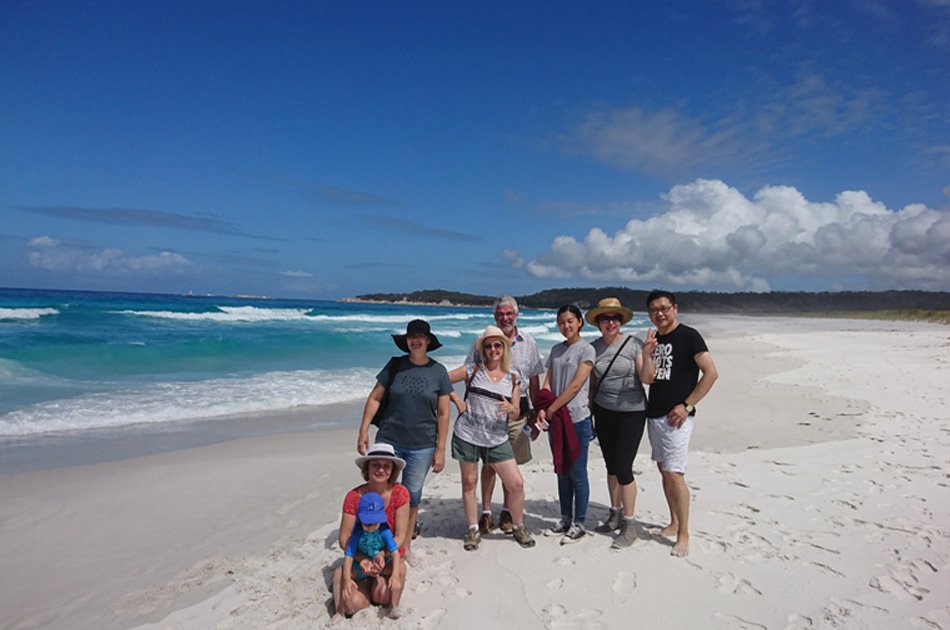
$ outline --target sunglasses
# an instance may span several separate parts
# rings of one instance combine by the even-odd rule
[[[504,344],[501,342],[493,342],[489,343],[485,343],[482,347],[486,350],[504,349]]]
[[[607,314],[597,317],[597,323],[613,321],[618,321],[618,322],[622,321],[622,316],[619,314],[613,313],[615,314]]]

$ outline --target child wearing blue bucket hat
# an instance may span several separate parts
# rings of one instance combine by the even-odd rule
[[[358,505],[357,518],[346,548],[343,569],[343,583],[347,589],[352,585],[362,587],[361,583],[368,581],[373,582],[371,589],[386,589],[386,576],[391,575],[395,566],[402,561],[393,533],[388,526],[384,500],[378,493],[368,492],[361,497]],[[393,591],[390,617],[399,617],[401,612],[398,606],[399,593]]]

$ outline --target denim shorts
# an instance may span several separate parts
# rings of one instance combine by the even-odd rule
[[[402,473],[401,483],[406,487],[410,494],[410,508],[416,508],[421,501],[423,485],[428,472],[433,462],[435,447],[416,449],[406,449],[394,445],[395,455],[406,461],[406,465]]]

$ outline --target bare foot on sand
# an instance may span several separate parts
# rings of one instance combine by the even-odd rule
[[[678,536],[678,529],[676,525],[671,524],[661,529],[656,528],[648,531],[652,536],[658,536],[668,538],[674,538],[675,542],[670,555],[677,557],[684,557],[688,555],[689,547],[689,536]]]
[[[407,613],[406,609],[399,606],[395,606],[390,609],[389,614],[390,619],[398,619],[402,617]]]
[[[689,547],[689,542],[688,538],[684,539],[678,539],[675,544],[670,553],[673,557],[684,557],[688,555]]]
[[[649,530],[649,534],[656,536],[661,536],[665,537],[670,538],[674,537],[677,533],[677,526],[671,524],[661,529],[656,528]]]

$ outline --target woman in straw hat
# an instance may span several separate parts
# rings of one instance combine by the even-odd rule
[[[492,467],[500,478],[505,489],[513,524],[512,533],[515,540],[523,547],[533,547],[535,542],[523,523],[524,485],[509,438],[508,422],[521,416],[519,375],[511,369],[511,341],[499,327],[489,325],[476,343],[477,355],[483,363],[459,366],[448,374],[453,382],[466,381],[465,400],[460,406],[461,413],[455,423],[452,441],[452,455],[459,463],[462,482],[463,507],[469,526],[465,535],[463,548],[470,551],[478,548],[482,537],[478,527],[478,504],[476,496],[479,460]]]
[[[389,396],[374,440],[393,445],[396,455],[407,462],[400,481],[410,492],[409,532],[415,532],[419,506],[425,479],[430,468],[437,473],[443,471],[449,424],[449,395],[453,390],[445,367],[428,356],[428,352],[438,349],[442,345],[426,321],[419,319],[408,322],[406,334],[392,335],[395,345],[408,355],[393,358],[376,376],[377,381],[365,404],[356,448],[360,454],[366,454],[369,441],[369,427],[388,390]],[[411,545],[411,539],[404,541],[407,556]]]
[[[344,499],[339,530],[339,545],[346,550],[357,523],[360,501],[367,493],[375,493],[382,498],[388,527],[392,532],[402,555],[410,535],[409,525],[410,495],[406,487],[396,482],[406,465],[405,460],[396,456],[393,446],[383,443],[369,445],[365,454],[356,458],[355,463],[360,468],[365,483],[351,490]],[[399,602],[405,581],[406,567],[405,562],[394,562],[388,566],[363,560],[360,567],[363,573],[371,577],[384,579],[362,580],[343,580],[343,570],[340,566],[334,572],[333,589],[336,616],[349,616],[373,604],[391,607],[390,617],[401,617]]]
[[[596,358],[591,378],[591,405],[598,438],[607,470],[607,482],[611,505],[608,518],[594,530],[603,533],[619,532],[611,546],[617,549],[629,547],[637,540],[634,517],[637,488],[633,473],[633,463],[645,426],[646,395],[642,386],[653,382],[655,372],[651,352],[656,345],[654,329],[649,331],[645,342],[629,334],[621,333],[621,326],[632,320],[633,312],[614,297],[606,297],[586,313],[586,320],[600,329],[601,337],[593,342]]]

